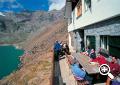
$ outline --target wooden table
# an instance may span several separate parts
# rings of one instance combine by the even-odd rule
[[[78,61],[87,72],[89,74],[95,74],[99,73],[99,69],[98,65],[94,64],[96,65],[90,64],[89,60],[91,59],[87,56],[83,55],[79,53],[72,53],[72,54]]]

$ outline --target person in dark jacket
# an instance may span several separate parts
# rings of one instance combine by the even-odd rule
[[[64,43],[63,46],[63,50],[65,54],[69,54],[69,47],[67,43]]]
[[[93,49],[91,49],[91,51],[89,55],[89,56],[91,59],[95,59],[96,57],[95,50]]]
[[[59,42],[57,40],[54,44],[54,57],[57,62],[59,60],[59,56],[61,48],[61,46]]]

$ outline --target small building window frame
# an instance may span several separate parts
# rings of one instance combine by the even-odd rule
[[[100,35],[100,47],[104,49],[109,50],[109,36],[107,35]]]
[[[90,47],[90,48],[95,50],[96,48],[96,37],[93,35],[87,35],[86,38],[86,47]]]
[[[76,7],[77,9],[77,20],[81,15],[82,17],[82,0],[78,0],[80,1],[78,2]]]
[[[119,53],[120,47],[120,36],[109,36],[109,54],[115,57],[120,59],[120,51]]]
[[[91,0],[84,0],[84,4],[85,12],[89,10],[91,11],[91,7],[92,3]]]

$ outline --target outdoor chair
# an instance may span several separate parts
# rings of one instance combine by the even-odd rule
[[[75,85],[89,85],[89,82],[88,81],[83,79],[84,78],[77,77],[73,74],[76,81]]]

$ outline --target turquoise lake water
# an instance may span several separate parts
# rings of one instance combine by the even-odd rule
[[[18,65],[20,64],[19,56],[20,56],[25,52],[23,50],[17,49],[13,46],[11,45],[9,46],[0,46],[0,79],[1,79],[6,76],[13,72],[14,71],[18,69]]]

